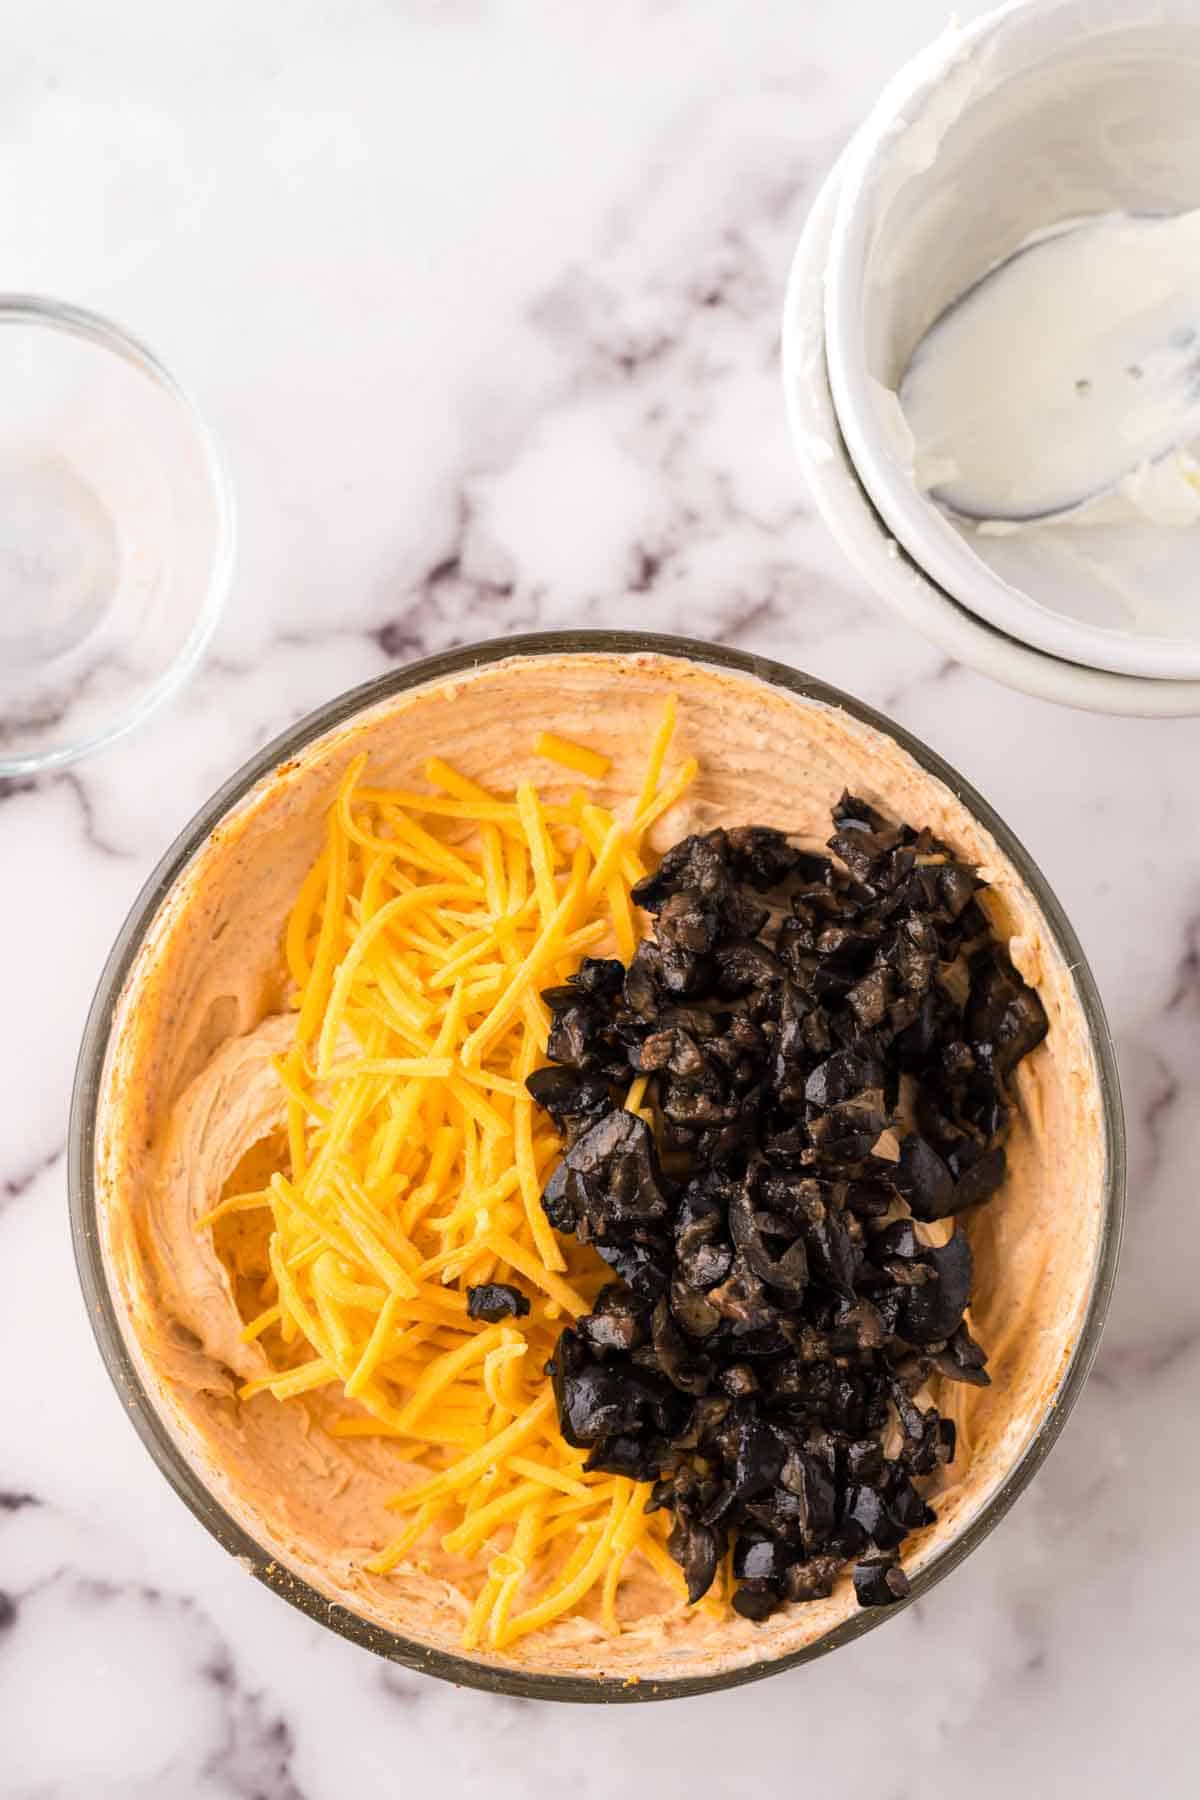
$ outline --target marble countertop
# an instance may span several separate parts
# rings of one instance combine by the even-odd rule
[[[229,610],[202,670],[161,716],[103,756],[39,782],[0,783],[0,933],[6,1027],[0,1034],[0,1795],[28,1800],[329,1800],[396,1792],[516,1800],[548,1777],[583,1800],[629,1791],[719,1798],[760,1790],[891,1800],[932,1792],[1185,1796],[1200,1790],[1192,1707],[1200,1659],[1196,1401],[1200,1378],[1194,1162],[1186,1127],[1200,1101],[1200,848],[1194,797],[1200,722],[1144,723],[1071,714],[1003,690],[955,666],[876,609],[806,504],[786,438],[777,374],[777,321],[790,252],[820,177],[888,72],[944,23],[945,0],[616,0],[606,7],[499,0],[90,7],[73,0],[4,1],[5,283],[98,306],[143,335],[197,392],[229,448],[241,506],[241,557]],[[1118,1038],[1132,1138],[1129,1226],[1121,1278],[1097,1369],[1048,1466],[983,1549],[929,1597],[832,1659],[733,1694],[617,1712],[485,1698],[392,1667],[320,1630],[244,1576],[174,1498],[128,1427],[93,1346],[71,1261],[63,1166],[69,1084],[84,1012],[105,952],[145,874],[196,806],[258,745],[335,691],[427,651],[511,630],[586,623],[689,631],[781,658],[855,691],[928,739],[994,801],[1050,875],[1091,956]]]

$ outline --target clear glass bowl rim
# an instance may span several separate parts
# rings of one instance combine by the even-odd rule
[[[863,1609],[815,1643],[788,1655],[706,1675],[626,1684],[622,1680],[545,1674],[480,1662],[391,1633],[327,1598],[284,1567],[227,1512],[177,1448],[153,1405],[126,1346],[105,1274],[96,1217],[94,1162],[96,1112],[110,1028],[119,994],[152,919],[183,869],[227,811],[280,762],[296,756],[333,727],[401,692],[504,659],[582,653],[671,657],[748,675],[802,698],[835,707],[893,738],[922,768],[945,784],[999,843],[1036,899],[1075,984],[1096,1059],[1103,1111],[1106,1163],[1104,1213],[1093,1283],[1082,1329],[1036,1434],[980,1515],[912,1580],[912,1600],[926,1594],[989,1535],[1027,1485],[1053,1446],[1083,1386],[1097,1349],[1116,1273],[1124,1213],[1126,1170],[1124,1123],[1115,1051],[1094,977],[1060,904],[1028,852],[985,800],[941,757],[883,715],[834,687],[766,658],[687,638],[629,631],[550,631],[503,637],[433,655],[347,691],[307,715],[254,755],[205,803],[168,849],[131,907],[103,969],[84,1030],[72,1097],[68,1147],[68,1195],[74,1253],[89,1317],[106,1369],[140,1438],[177,1494],[219,1543],[261,1581],[303,1612],[347,1639],[407,1667],[486,1692],[572,1702],[634,1702],[690,1696],[743,1685],[814,1659],[858,1638],[904,1608]]]
[[[166,392],[174,402],[197,447],[212,500],[214,516],[214,547],[202,598],[188,635],[166,668],[129,708],[105,727],[76,742],[45,751],[0,751],[0,777],[17,777],[65,767],[124,736],[147,718],[178,689],[197,664],[212,635],[230,590],[235,560],[237,535],[235,490],[224,449],[207,422],[195,397],[142,341],[113,320],[93,310],[49,296],[22,292],[0,293],[0,329],[13,325],[31,325],[84,339],[117,356]]]

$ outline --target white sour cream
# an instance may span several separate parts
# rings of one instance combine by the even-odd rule
[[[1200,465],[1187,446],[1200,438],[1200,210],[1162,218],[1112,213],[1035,233],[945,310],[919,342],[899,388],[916,484],[941,506],[993,536],[1051,521],[1085,524],[1111,523],[1135,513],[1162,525],[1190,525],[1200,518]]]

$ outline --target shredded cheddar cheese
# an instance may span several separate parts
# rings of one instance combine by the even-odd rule
[[[601,780],[611,769],[611,759],[591,749],[568,740],[554,733],[543,731],[534,746],[536,756],[552,760],[578,773]]]
[[[524,1081],[544,1061],[549,1021],[539,990],[564,980],[589,951],[632,957],[639,935],[629,889],[645,872],[642,837],[694,779],[695,760],[665,772],[676,716],[669,701],[640,789],[616,812],[580,791],[565,804],[546,804],[530,779],[500,796],[434,756],[425,765],[428,794],[368,784],[364,756],[348,767],[329,811],[324,846],[298,893],[283,940],[296,1017],[295,1045],[275,1065],[287,1112],[280,1167],[220,1200],[197,1227],[224,1230],[261,1211],[263,1247],[255,1308],[246,1309],[243,1338],[263,1346],[271,1371],[241,1388],[241,1399],[318,1397],[322,1426],[338,1438],[379,1437],[398,1463],[394,1507],[405,1527],[362,1563],[379,1580],[404,1567],[430,1540],[472,1563],[463,1646],[502,1649],[582,1607],[591,1595],[600,1630],[618,1632],[620,1581],[635,1555],[678,1595],[683,1582],[663,1543],[664,1515],[644,1512],[648,1486],[586,1469],[586,1454],[561,1440],[546,1364],[563,1324],[587,1312],[610,1273],[593,1251],[551,1231],[540,1198],[562,1149],[549,1120],[533,1106]],[[493,1324],[468,1318],[467,1288],[494,1280],[517,1285],[530,1302],[528,1314]],[[599,782],[610,772],[609,757],[546,731],[532,752]],[[632,1086],[625,1104],[654,1122],[645,1078]]]

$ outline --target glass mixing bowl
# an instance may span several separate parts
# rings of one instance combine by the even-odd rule
[[[216,1496],[178,1443],[146,1385],[122,1328],[104,1251],[95,1172],[98,1108],[113,1025],[123,987],[149,931],[189,862],[256,783],[365,710],[422,685],[446,682],[503,659],[582,655],[679,658],[691,666],[748,676],[807,702],[840,709],[857,722],[886,734],[954,795],[992,836],[1039,907],[1048,936],[1070,974],[1095,1062],[1103,1138],[1104,1176],[1100,1227],[1082,1322],[1043,1403],[1037,1425],[973,1519],[912,1576],[913,1597],[924,1594],[968,1556],[994,1528],[1043,1462],[1077,1399],[1096,1349],[1115,1274],[1124,1201],[1125,1169],[1123,1121],[1114,1052],[1096,987],[1075,935],[1040,870],[987,803],[942,760],[910,735],[843,693],[776,663],[700,642],[640,633],[595,631],[518,636],[460,649],[416,663],[343,695],[308,716],[253,757],[205,805],[169,849],[135,903],[106,963],[85,1030],[74,1091],[69,1142],[69,1193],[75,1252],[90,1318],[107,1369],[142,1440],[172,1486],[210,1533],[256,1577],[320,1623],[390,1659],[460,1684],[527,1697],[573,1701],[636,1701],[696,1694],[761,1678],[855,1640],[900,1609],[863,1610],[800,1651],[692,1676],[627,1682],[500,1666],[403,1637],[354,1612],[290,1571],[268,1544],[257,1542]]]

